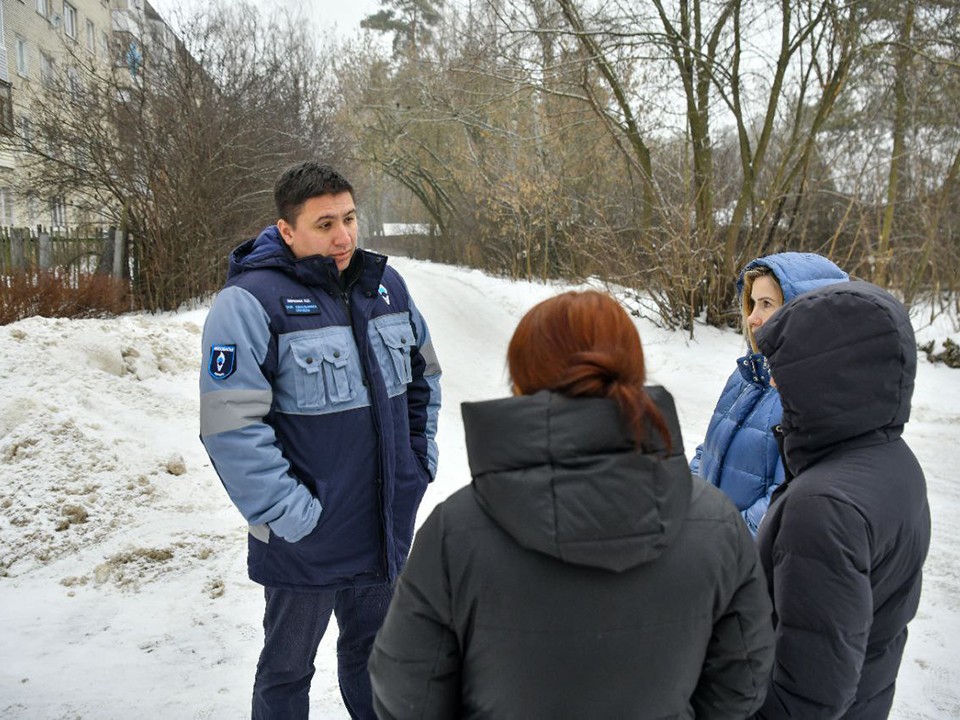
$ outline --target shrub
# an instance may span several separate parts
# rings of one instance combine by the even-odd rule
[[[960,346],[950,338],[946,338],[943,342],[943,350],[937,354],[935,351],[935,341],[932,340],[925,344],[920,345],[918,349],[926,354],[928,359],[932,363],[943,363],[952,368],[960,368]]]
[[[31,316],[74,318],[106,317],[131,310],[129,289],[126,282],[106,275],[61,273],[55,270],[27,270],[15,274],[0,276],[0,326]]]

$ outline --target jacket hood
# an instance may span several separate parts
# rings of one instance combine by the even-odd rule
[[[255,269],[266,268],[277,268],[286,269],[292,267],[296,259],[283,241],[276,224],[263,229],[256,238],[245,241],[231,252],[229,260],[228,279],[243,272]]]
[[[778,281],[784,296],[785,303],[804,293],[823,286],[848,280],[848,274],[829,260],[815,253],[784,252],[755,259],[745,266],[737,281],[737,291],[738,297],[742,295],[744,283],[744,273],[749,269],[760,266],[769,267]]]
[[[646,389],[663,414],[674,442],[668,457],[662,439],[650,428],[644,446],[638,450],[614,401],[601,398],[570,398],[551,392],[462,405],[469,463],[479,503],[491,518],[520,545],[569,563],[591,566],[619,572],[657,558],[669,546],[687,516],[692,486],[672,397],[660,387]]]
[[[784,449],[790,469],[795,475],[844,442],[870,443],[899,436],[909,416],[917,364],[916,344],[910,319],[903,305],[887,292],[871,284],[857,281],[824,287],[795,298],[777,311],[756,333],[761,352],[768,358],[783,408]]]
[[[305,285],[324,287],[332,291],[336,289],[340,273],[333,258],[316,255],[300,258],[295,257],[283,240],[276,225],[271,225],[262,230],[257,238],[245,241],[232,251],[229,258],[228,281],[245,272],[262,269],[276,269],[286,273]],[[372,285],[375,290],[385,265],[386,256],[357,248],[349,270],[343,272],[351,272],[355,262],[360,264],[357,270],[365,286],[373,281],[374,274],[376,282]]]

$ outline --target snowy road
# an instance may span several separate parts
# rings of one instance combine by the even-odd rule
[[[230,719],[247,716],[252,679],[260,642],[261,590],[245,576],[245,525],[226,497],[199,443],[197,381],[204,309],[175,314],[80,321],[31,319],[0,329],[0,704],[0,718],[113,718]],[[960,717],[960,527],[960,489],[953,476],[960,463],[960,372],[921,360],[912,421],[906,433],[928,476],[935,536],[927,566],[920,613],[912,626],[892,717],[902,720],[943,720]],[[463,269],[400,259],[396,261],[430,325],[444,372],[440,437],[441,469],[421,508],[421,521],[435,504],[468,481],[459,409],[460,402],[506,395],[505,350],[516,321],[530,305],[556,292],[558,287],[508,282]],[[687,454],[692,454],[742,342],[736,334],[700,327],[694,341],[638,320],[652,380],[673,391],[681,417]],[[313,718],[346,718],[336,685],[335,633],[328,632],[318,655],[313,691]],[[932,327],[923,333],[941,339]]]

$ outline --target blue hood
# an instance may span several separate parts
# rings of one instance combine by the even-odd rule
[[[288,267],[293,264],[295,258],[284,243],[276,225],[271,225],[261,231],[257,238],[248,240],[237,247],[230,254],[229,262],[228,279],[245,271],[266,267]]]
[[[783,293],[785,303],[802,294],[820,287],[849,280],[848,274],[825,257],[812,253],[784,252],[755,259],[745,266],[737,281],[737,291],[738,297],[742,295],[745,271],[755,267],[765,266],[770,268],[778,281]]]
[[[263,229],[257,238],[245,241],[231,252],[229,260],[228,281],[245,272],[252,270],[273,268],[284,272],[309,286],[325,285],[332,281],[336,284],[340,273],[333,258],[316,255],[297,259],[283,240],[276,225],[272,225]]]

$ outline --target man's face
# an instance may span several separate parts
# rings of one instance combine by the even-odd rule
[[[277,223],[281,235],[297,259],[315,255],[333,258],[339,270],[343,271],[349,264],[356,247],[357,235],[357,221],[355,204],[350,191],[332,195],[328,194],[310,198],[306,201],[292,224],[280,219]]]

